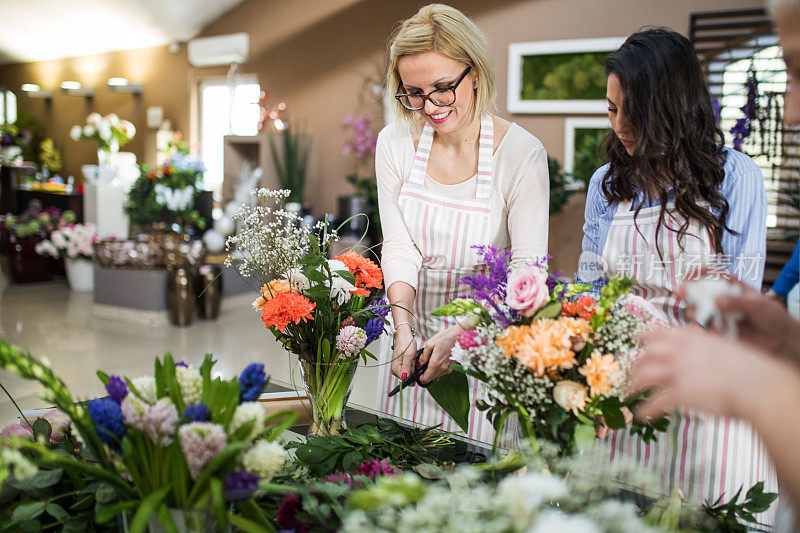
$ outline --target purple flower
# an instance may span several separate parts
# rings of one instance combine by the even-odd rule
[[[0,145],[5,146],[9,146],[13,144],[13,139],[10,135],[6,134],[4,134],[0,139]]]
[[[223,488],[224,496],[226,500],[236,502],[246,500],[252,497],[254,493],[258,488],[259,478],[257,475],[248,472],[238,471],[230,474],[225,478]]]
[[[295,518],[302,510],[302,501],[297,493],[292,492],[284,495],[279,506],[276,517],[276,522],[281,529],[286,530],[292,530],[298,533],[309,533],[311,529],[309,525]]]
[[[192,404],[186,407],[183,416],[185,419],[197,422],[207,422],[210,418],[210,410],[207,404],[203,403],[195,403],[197,404]]]
[[[120,405],[128,394],[128,389],[126,383],[120,377],[111,375],[109,379],[106,389],[110,398]]]
[[[175,367],[181,367],[188,368],[188,364],[184,361],[179,361],[175,363]]]
[[[381,299],[374,302],[368,309],[371,312],[381,317],[386,317],[390,311],[391,307],[385,299]]]
[[[343,483],[349,486],[353,486],[355,484],[356,488],[361,488],[361,482],[353,479],[350,475],[345,472],[336,472],[338,473],[331,474],[319,480],[324,483]]]
[[[369,477],[372,481],[377,476],[392,476],[397,474],[397,471],[390,465],[386,459],[380,461],[378,458],[365,462],[356,470],[355,474]]]
[[[384,331],[384,319],[381,317],[374,317],[368,321],[364,329],[367,335],[367,345],[371,343],[379,337]]]
[[[119,442],[126,432],[120,405],[109,398],[91,400],[88,405],[88,409],[90,417],[101,440],[110,447],[117,451],[121,450]]]
[[[240,403],[245,402],[256,401],[261,394],[266,384],[266,376],[263,364],[252,363],[243,370],[239,378],[240,392]]]

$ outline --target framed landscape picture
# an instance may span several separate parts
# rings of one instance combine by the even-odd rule
[[[512,43],[509,47],[507,109],[509,113],[550,114],[601,114],[606,112],[605,96],[606,82],[604,68],[607,55],[618,48],[625,41],[625,37],[560,40],[519,43]]]
[[[570,177],[570,181],[576,189],[586,190],[592,175],[596,169],[605,164],[605,160],[598,155],[598,147],[601,141],[611,128],[608,118],[566,118],[565,123],[564,172]]]

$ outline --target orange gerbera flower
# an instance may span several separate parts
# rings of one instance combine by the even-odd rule
[[[563,313],[565,316],[578,317],[588,321],[597,313],[597,302],[588,295],[584,295],[572,302],[565,302],[563,305]]]
[[[251,305],[255,310],[259,310],[263,309],[264,304],[276,295],[280,293],[291,292],[291,286],[287,280],[280,279],[276,279],[261,287],[261,296],[254,300]]]
[[[364,257],[352,250],[348,250],[334,259],[344,263],[355,278],[355,284],[359,289],[372,288],[381,288],[383,279],[381,270],[378,265],[369,259]],[[367,295],[369,291],[359,290],[353,294]]]
[[[584,366],[577,371],[586,377],[587,384],[590,386],[590,393],[592,397],[600,395],[609,396],[612,392],[613,387],[619,384],[621,377],[621,369],[619,364],[611,354],[601,355],[599,351],[594,351],[586,361]]]
[[[281,292],[276,294],[264,304],[261,318],[267,328],[275,327],[283,333],[289,324],[298,324],[304,320],[313,320],[312,312],[315,308],[315,304],[303,296],[295,292]]]
[[[590,325],[585,320],[567,317],[562,317],[557,320],[547,319],[535,321],[529,326],[508,328],[507,333],[496,342],[506,352],[506,356],[515,358],[537,376],[542,376],[549,371],[570,369],[577,363],[573,349],[573,337],[579,336],[586,337],[591,330]]]

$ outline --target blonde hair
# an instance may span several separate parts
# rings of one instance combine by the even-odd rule
[[[475,97],[474,114],[494,113],[496,96],[494,67],[487,39],[481,30],[459,10],[443,4],[430,4],[420,9],[415,15],[401,23],[392,36],[389,46],[389,63],[387,75],[387,90],[394,94],[402,82],[397,68],[399,60],[404,57],[433,51],[469,66],[477,75],[477,87]],[[397,116],[418,125],[422,120],[418,112],[409,110],[393,98],[393,103]]]

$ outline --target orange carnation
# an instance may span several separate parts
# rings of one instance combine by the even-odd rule
[[[344,253],[332,259],[343,262],[355,278],[355,284],[359,289],[353,294],[362,295],[368,295],[369,292],[362,289],[369,288],[381,288],[383,279],[381,270],[378,265],[369,259],[364,257],[352,250],[348,250]]]
[[[594,351],[586,361],[584,366],[577,371],[586,377],[587,384],[590,386],[590,392],[592,397],[600,395],[609,396],[612,392],[612,388],[619,384],[621,376],[621,369],[619,364],[614,358],[612,354],[602,355],[598,351]]]
[[[261,291],[261,296],[254,300],[251,305],[255,310],[259,310],[263,309],[264,304],[278,294],[283,293],[290,292],[291,288],[288,280],[276,279],[271,281],[266,285],[262,286]]]
[[[497,340],[497,344],[505,351],[506,356],[515,358],[537,376],[542,376],[555,370],[566,370],[574,367],[577,362],[573,348],[573,337],[579,336],[585,338],[591,331],[590,325],[584,320],[575,318],[563,317],[557,320],[547,319],[535,321],[529,326],[525,326],[508,328],[505,334]]]
[[[285,332],[286,327],[290,324],[298,324],[304,320],[313,320],[312,312],[315,308],[315,304],[303,296],[295,292],[280,292],[276,294],[264,304],[261,318],[267,328],[276,327],[280,332]]]

